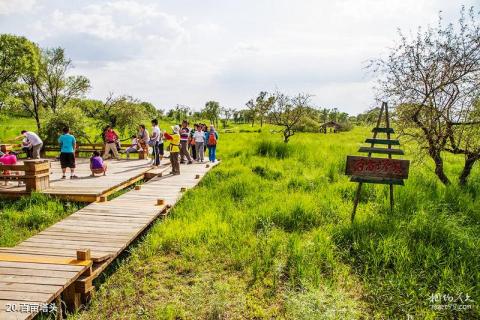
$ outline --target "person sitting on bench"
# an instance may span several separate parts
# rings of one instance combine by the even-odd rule
[[[98,151],[94,151],[92,156],[90,159],[90,169],[92,173],[91,174],[92,178],[96,174],[102,174],[102,172],[104,176],[106,175],[107,167],[107,166],[104,162],[102,157],[100,156],[100,152]]]
[[[132,135],[131,145],[126,150],[127,159],[131,158],[130,157],[130,153],[136,153],[144,151],[138,142],[137,136],[136,138],[135,134],[133,137]]]

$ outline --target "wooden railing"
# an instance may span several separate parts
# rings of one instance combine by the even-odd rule
[[[25,160],[22,165],[4,165],[0,164],[0,180],[5,181],[22,181],[25,183],[26,191],[28,192],[45,190],[45,189],[49,188],[50,178],[50,162],[47,160]],[[10,174],[4,174],[5,171],[10,171]],[[18,174],[20,172],[24,172],[24,175]]]

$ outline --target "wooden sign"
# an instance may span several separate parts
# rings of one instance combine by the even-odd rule
[[[390,122],[387,102],[383,102],[380,111],[377,121],[376,127],[372,129],[373,137],[365,140],[369,145],[368,147],[360,147],[359,152],[368,154],[367,157],[361,156],[347,156],[346,175],[352,176],[350,181],[358,183],[354,201],[354,205],[351,217],[353,223],[358,203],[359,205],[360,196],[363,183],[385,184],[389,185],[390,203],[391,210],[393,210],[394,202],[394,194],[393,189],[394,185],[404,185],[404,179],[408,179],[409,165],[409,161],[405,160],[393,159],[392,156],[397,155],[404,155],[403,150],[393,147],[400,146],[400,142],[395,139],[391,139],[391,134],[394,134],[394,129],[390,127]],[[389,158],[380,158],[372,157],[372,154],[385,154]],[[385,118],[385,127],[381,127],[382,119],[383,115]],[[385,134],[387,138],[378,138],[378,134]]]
[[[409,160],[403,160],[383,158],[377,158],[357,156],[347,156],[346,170],[345,174],[351,176],[356,176],[376,178],[383,178],[404,179],[408,178],[409,166]]]

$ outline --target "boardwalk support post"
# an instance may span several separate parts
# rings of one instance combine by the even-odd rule
[[[62,294],[63,300],[65,302],[67,311],[69,312],[73,312],[77,311],[80,307],[82,303],[82,298],[87,292],[91,291],[91,288],[81,288],[78,281],[71,284],[64,290]],[[82,249],[76,251],[77,259],[79,261],[91,261],[91,253],[90,249]],[[83,275],[87,276],[92,274],[92,266],[89,266]]]
[[[49,181],[50,173],[50,165],[48,160],[24,160],[25,172],[25,176],[24,180],[26,187],[26,192],[39,191],[49,188],[50,183]]]

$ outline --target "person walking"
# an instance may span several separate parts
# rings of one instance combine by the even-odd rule
[[[173,128],[173,134],[171,135],[165,132],[164,135],[165,139],[169,140],[170,141],[169,148],[170,156],[170,160],[172,165],[172,169],[171,174],[176,175],[180,175],[180,165],[179,161],[180,143],[180,127],[177,125],[171,128]]]
[[[31,153],[32,157],[32,159],[40,159],[40,152],[43,146],[43,142],[38,135],[34,132],[23,130],[21,132],[21,136],[19,137],[25,138],[29,141],[32,147]]]
[[[216,151],[218,136],[218,134],[215,129],[213,125],[210,125],[210,131],[205,133],[205,137],[209,153],[209,161],[213,163],[216,161]]]
[[[152,123],[153,128],[152,129],[152,134],[150,137],[149,145],[152,147],[153,151],[153,160],[152,162],[153,166],[159,166],[164,154],[163,141],[163,137],[160,129],[158,125],[158,121],[157,119],[153,119],[151,123]]]
[[[179,133],[180,135],[180,163],[183,164],[185,163],[185,157],[187,160],[189,165],[192,163],[192,159],[188,151],[188,142],[190,130],[188,127],[188,122],[185,120],[182,121],[182,126]]]
[[[73,179],[79,178],[74,173],[76,165],[75,162],[75,154],[74,154],[76,147],[76,140],[74,136],[70,134],[70,131],[68,127],[64,127],[62,131],[63,132],[58,139],[58,142],[60,146],[60,161],[62,172],[62,179],[66,179],[66,169],[70,167],[70,178]]]
[[[105,160],[111,157],[110,152],[114,153],[113,154],[113,157],[117,160],[121,159],[120,158],[117,148],[117,143],[119,138],[117,133],[113,130],[111,126],[108,126],[104,134],[105,145],[105,149],[103,157],[104,161]]]
[[[204,160],[204,152],[205,138],[205,134],[202,130],[202,126],[198,125],[197,127],[196,125],[196,130],[194,133],[194,137],[195,145],[197,153],[197,158],[195,159],[199,162],[203,162]]]

